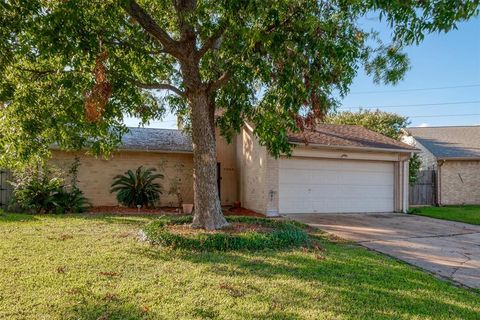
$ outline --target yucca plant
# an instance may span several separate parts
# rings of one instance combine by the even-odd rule
[[[157,170],[154,168],[144,169],[142,165],[136,169],[135,174],[132,170],[128,170],[124,175],[118,175],[114,177],[114,182],[112,183],[110,192],[112,193],[116,192],[116,196],[119,203],[129,207],[145,206],[154,207],[155,203],[159,200],[162,193],[162,185],[153,181],[157,179],[163,179],[164,175],[153,173]]]

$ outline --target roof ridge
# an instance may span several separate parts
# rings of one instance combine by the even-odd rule
[[[480,125],[462,125],[464,126],[458,125],[446,125],[442,126],[435,126],[419,127],[421,126],[413,127],[407,127],[406,129],[421,129],[438,128],[478,128],[476,127],[480,128]]]
[[[181,131],[180,129],[166,128],[155,128],[141,127],[137,127],[127,126],[128,129],[134,129],[151,130],[160,130],[177,131]]]
[[[360,127],[364,127],[360,125],[350,124],[342,124],[328,123],[322,122],[317,125],[324,125],[339,126],[343,126]]]

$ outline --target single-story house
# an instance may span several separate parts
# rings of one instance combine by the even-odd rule
[[[480,126],[446,126],[444,127],[426,127],[408,128],[403,141],[421,150],[420,155],[422,162],[421,170],[436,170],[437,200],[438,205],[447,205],[480,204]]]
[[[253,133],[253,128],[247,124],[230,144],[217,134],[217,153],[220,196],[222,205],[231,205],[238,200],[244,208],[269,215],[301,213],[401,212],[406,212],[408,205],[408,161],[416,148],[358,126],[321,124],[316,129],[290,135],[289,139],[294,147],[291,157],[282,156],[276,159],[269,155],[265,147],[261,146]],[[178,130],[131,128],[129,133],[124,136],[122,144],[108,161],[78,152],[74,153],[53,150],[53,161],[60,166],[68,166],[76,156],[80,159],[79,186],[95,207],[117,205],[115,195],[109,192],[113,177],[130,169],[136,169],[139,165],[158,168],[166,177],[162,183],[168,189],[168,177],[183,175],[182,193],[185,203],[193,203],[192,180],[192,146],[189,138]],[[175,195],[163,194],[160,205],[177,205]]]

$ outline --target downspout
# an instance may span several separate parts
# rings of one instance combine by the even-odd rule
[[[403,185],[404,193],[402,198],[403,202],[403,213],[408,213],[409,205],[409,160],[405,160],[407,161],[403,161]]]
[[[441,206],[442,205],[441,192],[441,170],[443,163],[444,165],[445,160],[437,160],[437,178],[436,176],[437,183],[436,187],[437,199],[436,198],[437,206]]]

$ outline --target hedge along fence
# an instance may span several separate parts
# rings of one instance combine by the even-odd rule
[[[247,250],[251,251],[269,249],[281,249],[291,247],[305,246],[309,244],[309,236],[300,224],[284,221],[250,217],[226,217],[227,221],[231,223],[234,229],[236,224],[240,223],[249,225],[263,227],[262,231],[251,230],[238,233],[231,233],[228,229],[211,232],[197,231],[193,230],[188,234],[180,234],[169,229],[169,226],[191,224],[192,220],[192,216],[184,216],[180,217],[163,217],[148,224],[143,230],[146,240],[153,244],[176,249],[183,249],[197,251],[216,251]]]

